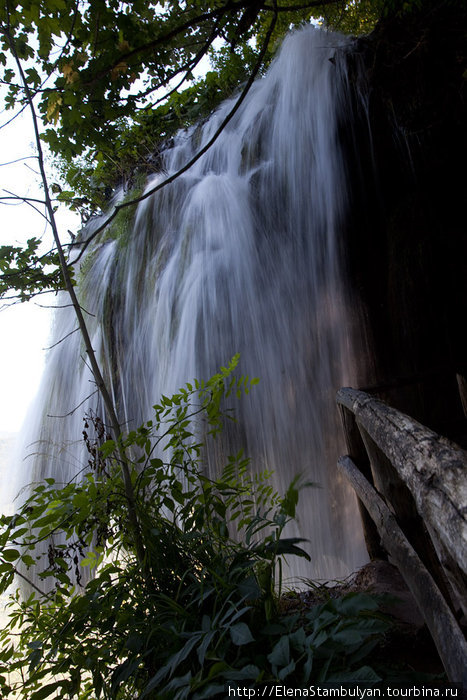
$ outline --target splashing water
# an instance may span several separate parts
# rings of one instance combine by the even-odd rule
[[[355,380],[350,297],[343,272],[342,239],[348,201],[344,160],[339,143],[339,123],[350,109],[344,59],[346,39],[308,27],[288,37],[266,76],[255,83],[243,105],[208,152],[183,176],[139,205],[133,220],[125,226],[114,224],[91,246],[78,278],[81,303],[90,312],[89,325],[95,348],[123,421],[132,429],[151,417],[151,408],[162,393],[169,395],[194,377],[208,378],[237,351],[241,354],[241,372],[260,377],[260,385],[236,407],[238,421],[234,452],[243,447],[257,469],[273,469],[275,487],[282,492],[298,472],[320,486],[302,492],[297,528],[289,534],[307,537],[312,563],[293,564],[292,575],[333,578],[344,576],[366,561],[355,498],[336,473],[336,458],[343,449],[334,397],[336,389]],[[51,350],[38,404],[28,422],[33,456],[25,461],[19,480],[24,483],[52,475],[59,481],[68,481],[88,463],[81,437],[83,413],[91,411],[103,415],[97,396],[86,399],[95,389],[78,332]],[[166,174],[176,172],[208,141],[234,103],[226,102],[204,125],[179,133],[163,156]],[[76,325],[71,308],[56,311],[55,339],[68,335]],[[207,469],[219,471],[217,454],[211,458]]]

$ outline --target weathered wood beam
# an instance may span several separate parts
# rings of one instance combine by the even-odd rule
[[[458,386],[459,394],[461,401],[462,406],[465,417],[467,418],[467,380],[465,376],[459,373],[456,376]]]
[[[367,478],[381,496],[395,516],[400,527],[421,560],[428,569],[440,591],[453,610],[455,609],[455,600],[431,538],[428,532],[424,521],[418,512],[414,498],[406,484],[402,481],[397,471],[384,453],[376,444],[364,428],[360,425],[360,433],[371,464],[372,479]],[[355,465],[360,466],[357,461]]]
[[[376,444],[388,458],[412,494],[420,515],[430,528],[434,530],[448,552],[463,572],[467,575],[467,453],[411,418],[388,406],[383,402],[357,390],[346,388],[339,391],[337,397],[338,403],[354,413],[358,425],[362,426]]]
[[[370,461],[361,435],[356,423],[354,415],[343,405],[339,406],[348,453],[366,478],[371,482],[372,478]],[[358,498],[358,505],[363,528],[365,543],[370,560],[381,559],[387,559],[387,555],[380,543],[380,538],[374,523],[361,501]]]
[[[348,479],[376,525],[383,545],[395,563],[414,597],[433,638],[450,682],[466,683],[467,655],[467,643],[454,616],[430,574],[403,533],[394,516],[376,491],[348,456],[339,458],[338,465],[339,469]]]

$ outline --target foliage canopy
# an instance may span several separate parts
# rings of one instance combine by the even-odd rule
[[[308,0],[304,1],[213,0],[149,2],[142,0],[127,2],[96,0],[89,2],[58,0],[24,0],[20,2],[5,2],[0,9],[1,77],[8,87],[4,103],[8,109],[25,103],[24,89],[9,58],[13,52],[25,65],[25,75],[46,128],[43,137],[54,154],[59,155],[65,165],[71,193],[85,188],[88,198],[92,189],[84,187],[84,178],[94,172],[93,205],[102,204],[109,185],[119,178],[128,179],[136,163],[151,168],[157,167],[156,148],[177,129],[207,114],[247,78],[259,56],[270,23],[274,17],[275,26],[261,64],[268,65],[280,39],[289,29],[313,18],[324,17],[328,25],[348,31],[367,31],[382,12],[382,0]],[[195,77],[195,72],[208,56],[214,69],[202,77]],[[104,175],[105,169],[113,171],[113,181]]]

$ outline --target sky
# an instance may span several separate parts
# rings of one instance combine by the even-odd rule
[[[35,301],[14,305],[7,308],[0,302],[0,383],[1,390],[0,411],[0,433],[16,433],[20,430],[31,402],[37,392],[44,364],[45,350],[49,343],[49,334],[51,319],[51,311],[38,305],[54,305],[54,294],[37,296]],[[6,190],[22,196],[41,197],[38,175],[32,171],[38,167],[34,159],[11,162],[34,154],[34,141],[30,116],[25,113],[10,124],[0,129],[0,197],[9,195]],[[32,236],[41,237],[44,232],[44,219],[26,204],[5,204],[0,202],[0,245],[14,245],[23,244]],[[61,224],[64,229],[76,229],[78,225],[77,218],[68,213],[62,215]],[[11,118],[12,112],[0,111],[0,127]]]

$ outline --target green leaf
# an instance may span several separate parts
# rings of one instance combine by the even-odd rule
[[[336,683],[355,683],[359,682],[376,683],[382,680],[380,676],[369,666],[364,666],[355,671],[351,671],[331,674],[327,677],[326,681]]]
[[[6,549],[1,552],[1,555],[5,561],[10,562],[12,562],[20,558],[20,556],[21,556],[19,551],[15,549]]]
[[[292,659],[289,664],[280,670],[277,675],[280,680],[283,680],[288,676],[295,670],[296,666],[296,662]]]
[[[275,667],[280,668],[285,667],[289,664],[290,660],[290,650],[289,639],[287,635],[283,635],[280,639],[275,645],[271,653],[267,657],[271,664]]]
[[[195,634],[177,653],[171,656],[167,664],[161,667],[156,674],[152,677],[144,688],[142,694],[139,696],[141,700],[146,697],[162,683],[165,683],[165,679],[174,672],[178,665],[188,656],[199,641],[199,635]]]
[[[348,647],[352,647],[353,645],[361,643],[365,635],[356,628],[350,627],[333,632],[332,637],[333,640],[343,645]]]
[[[204,664],[206,654],[209,647],[216,634],[215,629],[206,633],[203,637],[197,649],[197,654],[200,665],[203,666]]]
[[[23,554],[21,557],[22,562],[28,567],[32,566],[36,564],[36,560],[34,558],[27,554]]]
[[[34,692],[29,696],[29,700],[42,700],[48,697],[53,693],[64,686],[64,681],[58,681],[45,686]]]
[[[243,622],[241,622],[232,626],[229,630],[232,641],[236,646],[241,646],[255,641],[247,624]]]
[[[237,670],[232,669],[222,674],[226,680],[256,680],[261,672],[258,666],[252,664],[249,664]]]
[[[358,614],[363,610],[372,611],[376,611],[379,606],[378,598],[365,593],[349,593],[344,598],[333,600],[333,605],[336,611],[349,616]]]
[[[142,647],[144,643],[144,638],[140,634],[136,633],[132,633],[128,638],[125,643],[125,648],[133,652],[139,652]]]

